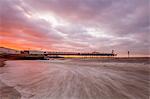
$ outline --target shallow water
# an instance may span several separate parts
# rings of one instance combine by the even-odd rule
[[[149,99],[149,64],[139,63],[129,63],[103,62],[90,62],[71,60],[48,60],[44,61],[7,61],[5,67],[0,68],[0,81],[12,87],[18,91],[21,95],[21,99]],[[8,98],[11,99],[13,98]]]

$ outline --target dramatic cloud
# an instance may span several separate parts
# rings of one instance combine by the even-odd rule
[[[90,51],[111,52],[112,49],[116,50],[120,55],[124,55],[129,50],[135,55],[148,55],[149,39],[148,41],[150,28],[149,21],[149,10],[150,0],[89,0],[0,0],[0,42],[1,46],[10,47],[20,49],[36,49],[55,50],[62,51],[60,50],[69,51]]]

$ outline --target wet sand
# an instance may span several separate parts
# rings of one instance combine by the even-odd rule
[[[14,88],[7,85],[0,80],[0,99],[20,99],[21,97],[20,93],[15,89]],[[5,59],[0,59],[0,67],[4,67],[5,63],[3,63],[7,60]],[[0,76],[3,72],[2,70],[0,73]]]
[[[0,58],[0,67],[2,67],[6,64],[4,62],[7,60],[5,59]]]
[[[0,81],[0,99],[21,99],[21,95],[20,94],[17,90],[12,87],[8,86]]]
[[[50,60],[42,61],[7,61],[5,66],[0,69],[1,74],[0,75],[0,80],[6,84],[17,90],[21,95],[21,99],[149,99],[149,63],[145,62],[140,63],[136,62],[132,63],[124,62],[105,62],[90,60]],[[0,95],[4,95],[1,92]],[[10,99],[15,99],[13,98],[7,98]],[[10,88],[4,88],[9,89]]]

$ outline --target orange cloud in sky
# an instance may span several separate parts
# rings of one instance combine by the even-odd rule
[[[27,43],[21,42],[23,43],[19,42],[16,42],[8,40],[1,40],[0,43],[1,47],[5,47],[14,49],[19,50],[29,50],[27,49],[34,50],[41,50],[43,48],[41,44],[41,46],[36,44]],[[48,49],[43,49],[46,50],[51,50],[47,48]]]
[[[13,41],[1,40],[0,44],[2,48],[3,47],[12,48],[18,50],[23,50],[24,48],[25,47],[21,45],[23,44],[18,44],[11,42]]]

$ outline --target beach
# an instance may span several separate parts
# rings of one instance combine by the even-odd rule
[[[1,99],[149,99],[149,62],[145,60],[139,61],[135,59],[134,61],[126,60],[127,61],[121,60],[117,60],[115,61],[111,59],[100,60],[96,59],[54,59],[52,60],[13,60],[5,61],[5,66],[0,68],[0,89],[1,87],[0,93]]]
[[[0,80],[0,99],[20,99],[21,97],[20,93],[15,89],[12,87],[7,85]],[[5,59],[0,59],[0,70],[2,66],[3,68],[5,64],[4,62],[7,60]],[[3,72],[4,71],[0,71],[0,76]]]

